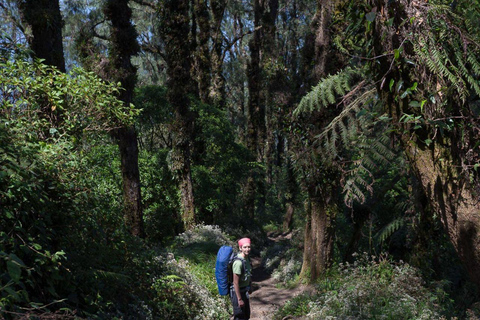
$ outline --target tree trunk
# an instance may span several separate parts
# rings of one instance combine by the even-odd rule
[[[60,11],[59,0],[21,0],[19,6],[23,21],[27,23],[31,28],[32,33],[31,37],[27,36],[27,40],[36,57],[43,59],[45,64],[55,67],[65,73],[65,63],[62,39],[62,32],[63,22]]]
[[[116,136],[121,158],[121,164],[123,191],[124,215],[125,223],[130,233],[135,236],[143,237],[144,235],[143,210],[141,200],[141,193],[140,176],[138,164],[138,154],[137,135],[135,129],[131,127],[117,129]]]
[[[286,232],[290,231],[292,228],[295,210],[295,202],[297,190],[297,184],[295,178],[293,167],[289,158],[287,158],[286,163],[287,176],[286,183],[287,190],[285,196],[285,206],[286,212],[283,221],[283,231]]]
[[[168,90],[167,97],[169,102],[175,109],[175,135],[174,147],[170,154],[170,166],[178,180],[181,194],[182,218],[185,229],[191,229],[196,221],[194,195],[191,173],[191,143],[193,139],[194,116],[190,109],[189,93],[193,92],[190,71],[192,63],[190,46],[186,41],[189,37],[189,0],[167,0],[162,7],[162,20],[161,33],[165,46],[165,58],[167,65],[167,86]]]
[[[63,46],[62,29],[63,23],[58,0],[20,0],[19,5],[20,13],[22,21],[31,28],[31,34],[25,34],[30,47],[36,58],[42,59],[44,64],[55,67],[62,72],[66,72]],[[42,115],[53,125],[58,125],[61,121],[61,109],[57,109],[53,108],[47,97],[39,97],[39,104],[41,105]],[[50,135],[45,132],[45,136]]]
[[[211,25],[212,53],[211,57],[212,61],[212,78],[209,96],[214,105],[223,110],[225,107],[226,100],[225,81],[222,71],[223,67],[223,51],[222,47],[223,41],[223,36],[221,28],[227,2],[223,0],[211,0],[210,3],[212,20]]]
[[[198,25],[197,44],[195,58],[195,69],[197,77],[199,97],[202,102],[209,103],[210,99],[209,92],[210,92],[211,76],[211,58],[209,45],[210,35],[210,18],[206,0],[194,0],[194,9],[196,21]]]
[[[280,63],[278,55],[276,38],[277,34],[276,22],[279,4],[278,0],[269,0],[267,9],[262,16],[262,61],[261,63],[264,75],[266,73],[266,79],[262,79],[263,87],[262,89],[263,93],[265,107],[265,129],[264,158],[266,171],[265,174],[266,185],[271,185],[273,182],[273,172],[275,152],[275,137],[278,127],[278,114],[277,110],[283,108],[286,102],[281,99],[282,94],[286,91],[282,81],[285,77],[283,76],[283,68],[280,67]]]
[[[131,18],[132,12],[128,5],[129,0],[109,0],[105,3],[104,10],[106,18],[111,22],[109,63],[107,73],[110,80],[121,83],[123,89],[120,94],[120,98],[128,107],[133,99],[133,94],[136,83],[136,69],[131,62],[131,57],[137,54],[139,47],[136,39],[137,35],[136,31],[131,22]],[[132,235],[144,237],[143,216],[141,201],[140,177],[138,163],[138,144],[136,132],[133,127],[122,127],[113,132],[119,147],[121,162],[121,167],[123,183],[123,195],[125,223],[129,231]]]
[[[431,207],[438,215],[448,236],[460,258],[463,262],[472,280],[480,287],[480,211],[480,205],[478,197],[470,187],[470,182],[463,179],[457,171],[458,167],[451,155],[452,150],[447,146],[436,143],[431,147],[427,147],[420,142],[403,137],[406,152],[415,173],[422,185]]]
[[[334,163],[319,163],[316,156],[312,154],[311,158],[303,160],[303,168],[308,177],[304,183],[307,187],[310,208],[307,212],[307,223],[305,232],[304,260],[301,275],[305,279],[308,274],[311,281],[315,280],[330,266],[333,252],[333,243],[335,228],[335,219],[337,212],[336,202],[337,190],[340,184],[339,168]],[[332,1],[324,0],[317,0],[317,10],[311,25],[311,35],[306,39],[303,63],[314,67],[313,71],[305,74],[305,86],[309,87],[326,75],[326,70],[330,68],[341,68],[341,66],[331,66],[334,56],[331,52],[329,31],[331,16],[335,7],[341,0]],[[330,121],[336,113],[327,108],[305,120],[307,128],[314,125],[315,129],[306,129],[310,145],[306,148],[314,149],[313,144],[314,138]],[[302,155],[309,155],[311,151],[304,151]],[[308,69],[304,66],[304,71]]]
[[[399,119],[405,112],[415,113],[408,108],[408,101],[404,99],[399,99],[389,90],[388,85],[391,79],[396,81],[400,79],[406,83],[412,83],[428,77],[429,81],[440,81],[439,77],[432,74],[423,75],[415,74],[416,70],[427,70],[420,66],[415,66],[414,70],[406,68],[396,68],[388,57],[380,57],[377,71],[378,89],[384,105],[388,108],[394,123],[398,125],[397,136],[401,142],[413,170],[420,183],[429,203],[429,209],[438,216],[452,244],[465,266],[473,282],[480,288],[480,203],[478,199],[478,182],[470,181],[473,176],[467,176],[462,170],[462,161],[465,156],[458,152],[457,146],[465,143],[468,133],[467,129],[455,127],[437,135],[438,127],[428,125],[431,115],[423,111],[421,115],[425,122],[420,129],[414,130]],[[404,0],[391,3],[384,0],[376,0],[375,4],[378,12],[383,15],[382,19],[394,19],[395,27],[414,16],[418,20],[423,20],[422,14],[417,3]],[[384,24],[376,22],[374,41],[375,55],[399,48],[411,30],[386,31]],[[443,116],[455,116],[454,112],[462,112],[462,105],[451,106],[451,112]],[[405,54],[414,56],[411,46],[404,46]],[[434,137],[429,145],[424,144],[426,137]],[[434,107],[439,109],[446,108],[438,101]],[[466,151],[475,153],[475,148]],[[447,99],[439,96],[438,100]]]
[[[256,29],[249,44],[250,50],[250,60],[247,66],[248,92],[249,92],[247,120],[247,146],[256,158],[257,162],[261,163],[263,159],[263,144],[265,133],[265,109],[261,97],[261,70],[260,61],[261,39],[261,29]],[[247,214],[250,219],[253,219],[255,215],[255,199],[258,192],[257,180],[252,169],[250,175],[247,181],[247,185],[245,189]],[[254,27],[256,28],[260,26],[263,13],[263,8],[259,0],[254,0]]]
[[[336,205],[328,202],[316,195],[314,190],[309,190],[307,221],[305,228],[305,233],[303,259],[303,263],[300,275],[300,278],[306,279],[313,281],[323,274],[330,267],[333,256],[333,248],[335,229],[335,225]]]

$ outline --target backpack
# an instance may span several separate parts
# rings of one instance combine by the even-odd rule
[[[223,245],[218,251],[216,260],[215,273],[218,289],[220,295],[228,295],[230,287],[233,282],[233,276],[232,265],[235,260],[242,260],[242,266],[245,271],[245,260],[240,258],[233,250],[234,249],[230,246]]]

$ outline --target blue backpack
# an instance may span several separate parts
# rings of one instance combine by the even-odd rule
[[[224,245],[218,250],[215,269],[215,273],[218,289],[220,295],[228,295],[230,287],[233,281],[233,276],[232,267],[234,260],[242,260],[243,271],[245,268],[245,260],[238,257],[231,246]]]

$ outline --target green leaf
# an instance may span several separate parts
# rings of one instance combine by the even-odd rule
[[[409,105],[411,107],[416,108],[420,107],[420,103],[417,101],[414,100],[410,102]]]
[[[371,22],[375,21],[376,15],[376,13],[375,12],[371,12],[367,14],[366,17],[367,21]]]
[[[400,55],[400,50],[398,49],[394,49],[394,59],[397,60],[399,59]]]
[[[13,261],[12,260],[8,260],[7,263],[7,269],[9,274],[11,278],[15,283],[19,283],[21,275],[21,269],[19,265]]]

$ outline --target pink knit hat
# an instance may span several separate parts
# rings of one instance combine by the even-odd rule
[[[241,247],[246,244],[251,244],[251,240],[248,238],[243,238],[239,240],[238,243],[239,247]]]

